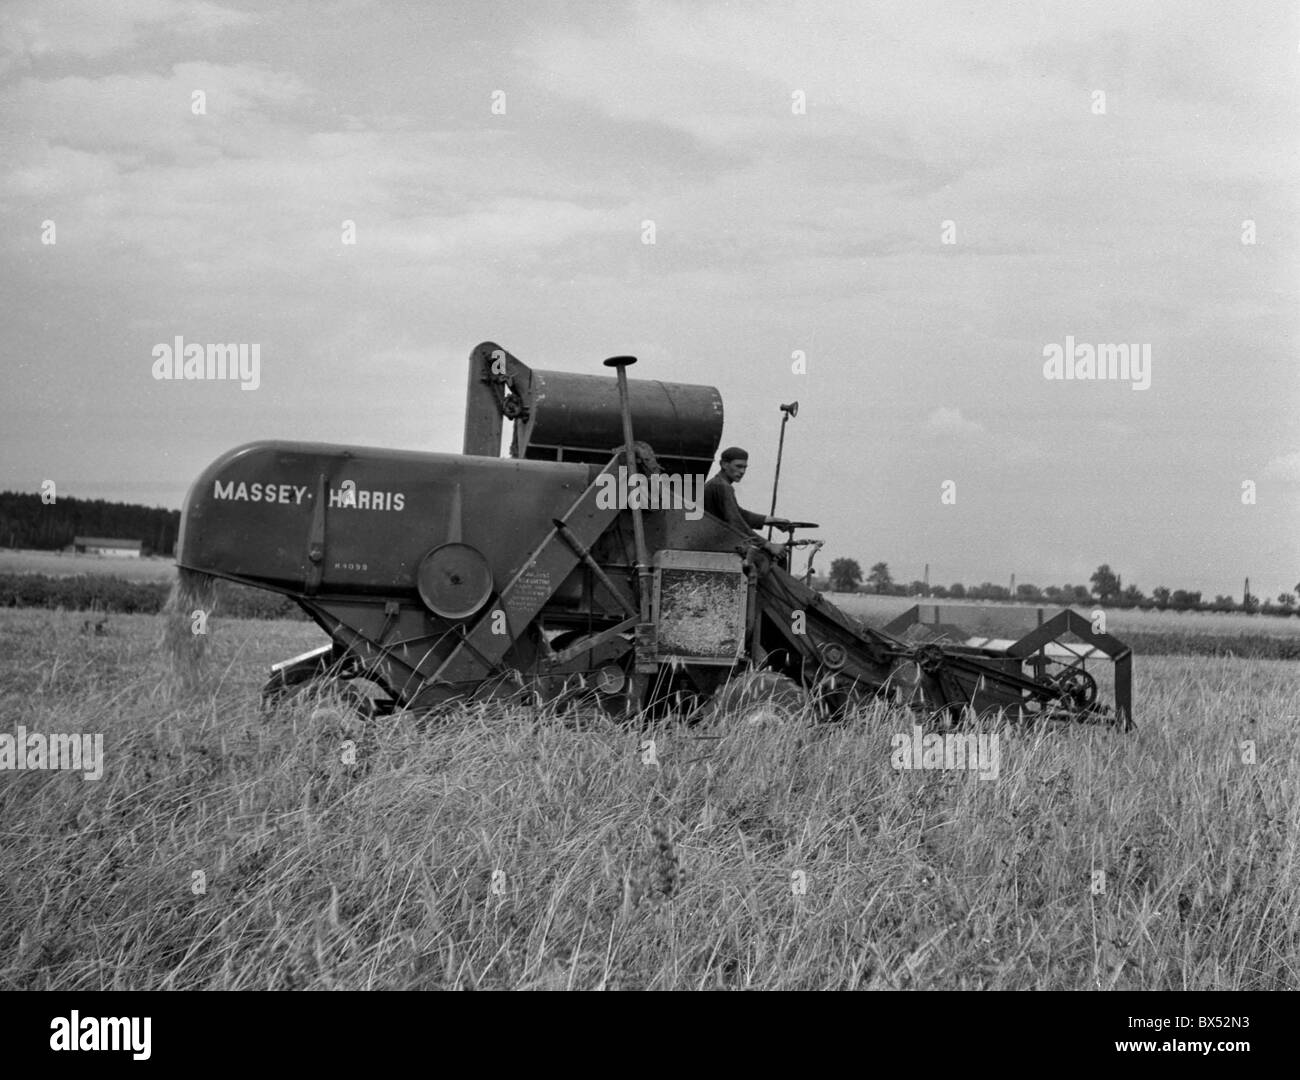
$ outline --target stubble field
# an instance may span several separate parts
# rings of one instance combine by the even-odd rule
[[[169,681],[158,648],[160,617],[112,616],[105,636],[83,634],[80,616],[38,611],[0,611],[0,731],[103,733],[104,777],[37,771],[0,773],[0,988],[431,988],[718,988],[1293,989],[1300,985],[1300,879],[1297,854],[1299,663],[1261,660],[1137,657],[1135,735],[1088,729],[1000,734],[1000,775],[892,769],[891,734],[911,731],[912,716],[883,706],[839,725],[640,729],[601,718],[565,718],[525,709],[476,708],[435,727],[398,717],[362,725],[326,699],[260,717],[255,696],[267,664],[324,641],[309,623],[213,620],[202,683],[184,689]],[[650,737],[658,764],[645,764]]]

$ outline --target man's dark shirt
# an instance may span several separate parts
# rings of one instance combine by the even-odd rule
[[[733,484],[721,471],[706,483],[704,491],[704,507],[705,511],[723,520],[740,532],[753,536],[751,528],[762,527],[766,517],[740,508]]]

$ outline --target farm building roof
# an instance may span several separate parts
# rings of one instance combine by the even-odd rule
[[[87,537],[74,537],[73,545],[127,549],[137,549],[142,547],[142,541],[136,540],[117,538]]]

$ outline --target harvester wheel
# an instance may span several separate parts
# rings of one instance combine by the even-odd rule
[[[766,723],[784,723],[795,720],[807,712],[811,700],[802,686],[790,677],[771,671],[752,671],[733,678],[715,694],[703,712],[702,718],[706,723],[724,722],[746,726],[755,726]]]
[[[1098,695],[1098,684],[1090,673],[1080,668],[1071,668],[1061,673],[1053,680],[1056,686],[1062,693],[1067,704],[1078,709],[1089,709],[1096,703]]]

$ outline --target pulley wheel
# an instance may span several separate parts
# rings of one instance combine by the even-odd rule
[[[492,572],[487,560],[475,547],[454,541],[429,551],[422,559],[417,574],[417,585],[420,597],[432,612],[446,619],[463,619],[477,612],[489,598],[493,589]]]
[[[818,649],[822,662],[826,668],[833,672],[840,671],[848,662],[848,653],[844,646],[836,642],[823,642]]]
[[[1098,685],[1092,674],[1081,668],[1070,668],[1058,674],[1053,681],[1064,697],[1074,708],[1089,708],[1096,703],[1098,695]]]
[[[627,679],[623,670],[615,664],[606,664],[597,671],[595,680],[597,689],[600,693],[613,694],[620,693],[627,684]]]

